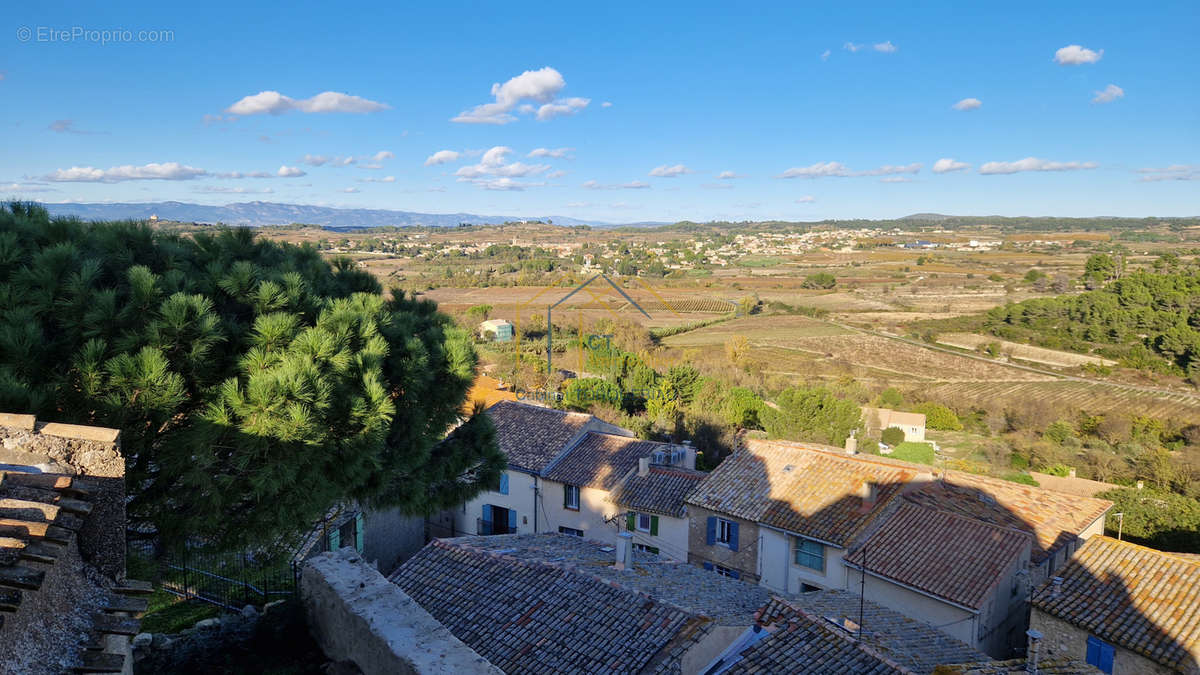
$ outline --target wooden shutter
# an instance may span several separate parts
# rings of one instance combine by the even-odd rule
[[[337,551],[340,547],[340,533],[338,528],[329,528],[328,535],[329,551]]]
[[[627,515],[626,524],[627,530],[631,531],[635,530],[637,514],[632,512]]]
[[[499,488],[499,493],[505,495],[509,495],[509,478],[507,472],[501,474]]]
[[[482,534],[491,534],[493,530],[492,526],[493,518],[492,505],[488,504],[484,504],[482,508],[484,527],[485,532]]]
[[[651,536],[657,536],[658,534],[659,517],[656,514],[651,516],[650,531]]]
[[[569,502],[570,486],[564,484],[563,489],[563,508],[569,508]]]
[[[716,538],[717,517],[711,516],[707,518],[706,529],[706,544],[711,546],[715,544]]]
[[[731,521],[730,530],[730,537],[729,546],[731,550],[735,552],[739,550],[739,524],[735,521]]]
[[[508,528],[510,533],[515,533],[517,525],[517,515],[515,510],[509,508],[508,513]]]

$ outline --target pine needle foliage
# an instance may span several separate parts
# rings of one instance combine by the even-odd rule
[[[0,410],[37,413],[41,419],[120,428],[126,461],[130,521],[137,531],[154,532],[168,546],[196,539],[224,548],[259,546],[289,539],[310,528],[331,506],[346,499],[421,514],[456,505],[499,479],[504,463],[486,415],[475,414],[446,438],[446,431],[458,424],[476,361],[469,335],[429,303],[394,292],[387,298],[375,278],[345,260],[325,262],[314,247],[271,243],[247,229],[221,229],[186,237],[132,222],[90,223],[50,216],[37,204],[11,203],[0,211]]]

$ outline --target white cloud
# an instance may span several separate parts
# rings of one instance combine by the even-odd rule
[[[537,187],[544,186],[545,182],[523,182],[514,180],[508,177],[501,177],[499,178],[491,178],[469,179],[465,182],[470,182],[486,190],[503,191],[522,191],[530,187]]]
[[[820,55],[820,59],[823,61],[827,61],[831,55],[831,50],[827,49]]]
[[[807,178],[812,179],[826,177],[846,177],[875,176],[901,174],[917,174],[922,167],[922,163],[913,163],[906,165],[885,165],[875,169],[864,171],[853,171],[840,162],[833,161],[829,162],[818,163],[805,167],[797,167],[789,168],[776,178]]]
[[[439,165],[456,161],[462,156],[459,152],[450,150],[440,150],[431,155],[425,160],[424,165],[429,166]]]
[[[0,185],[0,193],[5,193],[9,194],[16,193],[31,193],[54,192],[58,191],[57,189],[38,184],[24,183],[13,182],[5,185]]]
[[[68,169],[59,169],[45,177],[46,180],[58,182],[97,182],[110,183],[137,180],[189,180],[210,175],[205,170],[173,162],[166,163],[151,163],[140,166],[125,165],[102,169],[91,167],[72,167]]]
[[[815,197],[811,195],[805,195],[795,200],[796,203],[801,204],[812,203],[816,201]]]
[[[982,106],[982,102],[976,98],[965,98],[952,105],[952,108],[960,111],[969,111],[977,109]]]
[[[605,101],[601,103],[601,107],[606,108],[612,107],[613,103],[609,101]]]
[[[664,165],[656,167],[650,171],[648,175],[658,177],[666,177],[671,178],[686,174],[691,173],[691,169],[681,164],[677,164],[672,166]]]
[[[382,178],[359,178],[357,182],[366,183],[394,183],[397,179],[393,176],[387,176]]]
[[[963,170],[970,168],[970,164],[963,162],[959,162],[952,158],[941,158],[934,163],[932,171],[939,174]]]
[[[620,184],[602,184],[594,180],[589,180],[582,184],[582,187],[589,189],[605,190],[626,189],[648,189],[652,186],[650,184],[642,181],[636,180]]]
[[[371,157],[372,160],[376,162],[381,162],[385,160],[394,158],[394,154],[389,151],[380,151]]]
[[[880,182],[887,183],[904,183],[913,182],[913,178],[905,176],[887,176],[880,179]]]
[[[227,194],[273,194],[274,190],[270,188],[257,189],[255,188],[233,187],[225,186],[203,186],[195,189],[193,192],[202,193]]]
[[[532,158],[550,157],[551,158],[570,158],[574,148],[564,147],[555,149],[537,148],[528,153],[527,157]]]
[[[285,178],[300,177],[306,175],[304,171],[298,167],[289,167],[283,164],[276,173],[277,177]]]
[[[270,114],[277,115],[292,111],[298,111],[306,113],[367,113],[390,109],[389,105],[352,95],[329,91],[321,93],[307,99],[294,99],[283,95],[276,91],[263,91],[257,94],[244,97],[226,109],[227,114],[240,115]]]
[[[565,207],[572,208],[588,208],[594,205],[590,202],[585,201],[581,202],[568,202]]]
[[[886,53],[895,53],[898,49],[894,44],[889,41],[886,41],[882,43],[877,43],[873,45],[874,50],[879,52]]]
[[[456,175],[463,179],[472,179],[486,176],[509,177],[525,177],[538,174],[546,171],[551,167],[543,164],[529,165],[518,162],[506,163],[508,156],[514,152],[509,146],[495,146],[484,153],[478,164],[465,166],[456,171]]]
[[[517,120],[513,112],[536,115],[537,119],[545,121],[556,117],[573,114],[584,108],[590,103],[590,99],[576,97],[555,100],[565,86],[565,80],[556,68],[544,67],[538,70],[526,71],[502,84],[498,83],[493,84],[491,92],[496,101],[479,105],[452,118],[452,122],[480,124],[506,124]]]
[[[721,171],[716,177],[723,180],[733,179],[743,177],[738,174],[732,171]]]
[[[577,97],[573,97],[557,102],[545,104],[538,108],[536,118],[541,121],[552,119],[556,117],[572,115],[586,107],[590,103],[590,99]]]
[[[232,172],[216,173],[214,177],[228,179],[238,179],[255,178],[257,179],[278,177],[274,173],[263,171],[243,172],[236,171]]]
[[[546,174],[546,179],[553,179],[562,177],[568,174],[568,172],[564,170],[558,170]]]
[[[1083,47],[1079,45],[1069,45],[1059,49],[1055,53],[1054,61],[1060,65],[1078,65],[1095,63],[1099,61],[1102,57],[1104,50],[1095,51]]]
[[[864,48],[866,45],[851,43],[853,42],[847,42],[843,44],[843,49],[844,49],[853,53],[857,52]]]
[[[735,185],[731,183],[725,182],[727,183],[705,183],[700,186],[703,189],[717,190],[730,189],[734,189]]]
[[[1031,157],[1012,162],[989,162],[982,165],[979,170],[979,174],[990,175],[996,175],[1035,171],[1039,172],[1056,171],[1087,170],[1097,168],[1098,164],[1094,162],[1058,162]]]
[[[361,191],[357,188],[353,187],[348,187],[340,190],[340,192],[347,193],[358,193]]]
[[[1092,100],[1093,103],[1109,103],[1125,96],[1125,92],[1122,88],[1114,84],[1109,84],[1105,89],[1094,92],[1095,96]]]
[[[1165,167],[1157,168],[1152,167],[1138,169],[1136,173],[1143,174],[1139,181],[1145,182],[1178,181],[1200,180],[1200,166],[1176,164]]]

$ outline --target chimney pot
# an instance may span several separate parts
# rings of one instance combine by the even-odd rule
[[[628,532],[623,532],[618,535],[615,550],[616,558],[614,568],[620,571],[632,568],[632,535]]]
[[[639,458],[638,469],[638,475],[642,477],[647,476],[649,472],[650,462],[650,457],[649,456]]]
[[[857,453],[857,439],[853,433],[847,437],[844,446],[845,452],[852,455]]]
[[[1035,675],[1038,673],[1038,649],[1040,642],[1043,638],[1043,634],[1035,629],[1029,629],[1026,633],[1028,639],[1027,643],[1026,664],[1026,671]]]

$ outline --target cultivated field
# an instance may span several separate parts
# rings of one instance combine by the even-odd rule
[[[1114,366],[1118,362],[1094,356],[1054,350],[1011,342],[992,337],[967,333],[951,333],[938,336],[938,343],[969,350],[974,350],[985,344],[994,343],[999,345],[1001,354],[1014,358],[1053,366],[1068,367],[1080,366],[1088,363],[1107,366]]]
[[[1032,401],[1068,416],[1079,410],[1102,414],[1138,415],[1192,422],[1200,419],[1200,397],[1184,393],[1156,393],[1112,385],[1062,380],[1041,382],[1013,382],[1009,381],[940,383],[924,387],[922,392],[931,398],[952,404],[979,405],[1000,403],[1027,404]]]

